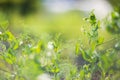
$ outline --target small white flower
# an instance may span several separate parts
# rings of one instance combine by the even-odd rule
[[[54,42],[48,42],[48,46],[47,44],[48,49],[53,49],[54,48],[53,43]]]
[[[52,54],[49,50],[49,52],[47,52],[47,56],[50,56],[48,57],[52,56]]]
[[[23,41],[20,41],[19,45],[22,45],[23,43]]]
[[[51,75],[49,75],[45,73],[40,75],[37,77],[37,80],[52,80],[50,76]]]
[[[33,46],[30,44],[28,44],[28,47],[31,48]]]
[[[1,34],[2,34],[1,30],[0,33]]]

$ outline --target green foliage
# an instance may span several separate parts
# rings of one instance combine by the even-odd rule
[[[50,79],[55,80],[119,80],[120,76],[119,75],[120,65],[120,61],[119,57],[120,53],[120,42],[118,37],[115,37],[115,44],[106,44],[108,42],[105,42],[103,36],[99,35],[100,23],[100,21],[98,20],[93,12],[91,12],[88,18],[85,18],[89,25],[89,30],[84,30],[84,37],[88,38],[87,43],[84,44],[84,42],[81,37],[77,40],[73,40],[73,42],[66,40],[65,39],[62,34],[53,33],[51,34],[43,34],[39,37],[26,32],[15,36],[8,28],[8,23],[2,24],[0,28],[0,80],[42,80],[36,78],[45,73],[49,74],[50,78]],[[112,21],[108,21],[107,25],[114,25],[119,24],[120,17],[116,13],[112,13]],[[106,48],[102,50],[100,49],[99,51],[99,46],[105,47],[110,46],[108,45],[113,45],[115,46],[106,49]],[[116,30],[112,29],[119,37],[119,32],[118,27]],[[80,58],[78,62],[75,59]],[[105,43],[107,46],[104,46]]]
[[[85,46],[87,47],[78,46],[80,47],[77,46],[76,52],[78,53],[78,51],[82,54],[79,56],[82,56],[84,60],[88,62],[88,63],[82,66],[80,70],[81,79],[84,80],[92,80],[90,79],[95,80],[105,80],[109,77],[110,78],[115,79],[117,78],[113,78],[114,76],[114,73],[118,71],[116,69],[115,67],[116,63],[113,63],[120,59],[117,57],[119,54],[118,50],[117,52],[116,50],[118,45],[119,47],[119,41],[118,42],[115,46],[115,48],[112,47],[106,50],[102,51],[97,50],[97,47],[98,49],[100,45],[103,45],[108,42],[104,42],[104,38],[101,36],[99,36],[98,31],[100,27],[100,22],[98,21],[97,20],[95,16],[92,12],[88,18],[85,18],[85,20],[86,20],[91,24],[91,28],[89,32],[87,31],[85,31],[85,35],[86,33],[89,40],[88,39],[89,44],[88,42],[89,47]],[[120,19],[120,18],[116,17],[115,19],[115,15],[112,15],[112,19],[114,16],[114,20],[112,22],[117,20]],[[89,74],[89,77],[86,76]],[[119,39],[117,36],[118,41]],[[84,68],[85,66],[86,68],[86,69]],[[120,29],[115,29],[118,30]],[[111,76],[112,74],[113,76]],[[94,75],[95,74],[97,75]]]
[[[120,32],[120,22],[119,24],[120,20],[120,13],[116,11],[112,12],[110,17],[112,18],[107,22],[106,27],[107,25],[107,30],[112,33],[115,34],[119,34]]]

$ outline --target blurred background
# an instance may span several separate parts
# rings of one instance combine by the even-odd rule
[[[16,38],[15,41],[12,41],[12,38],[10,43],[5,41],[0,41],[0,49],[1,53],[5,52],[3,49],[7,50],[7,45],[9,53],[13,56],[14,60],[14,58],[13,54],[15,55],[16,59],[20,60],[21,62],[17,65],[21,64],[26,66],[20,67],[20,71],[18,66],[13,65],[13,69],[15,67],[15,71],[21,72],[19,76],[16,80],[25,80],[23,79],[19,79],[21,75],[25,75],[28,79],[26,80],[31,80],[29,79],[35,80],[36,75],[38,76],[38,80],[51,80],[49,79],[44,79],[48,77],[50,77],[46,74],[41,75],[45,78],[39,78],[38,74],[39,74],[46,71],[47,67],[46,68],[47,63],[51,63],[60,66],[60,75],[70,77],[69,76],[68,74],[71,69],[71,71],[78,70],[77,68],[78,66],[82,64],[86,64],[81,56],[76,57],[75,50],[79,53],[79,47],[81,51],[81,46],[86,47],[85,51],[86,49],[90,50],[96,46],[93,42],[92,46],[86,43],[89,43],[89,38],[84,35],[84,29],[86,30],[90,30],[91,26],[89,22],[84,21],[85,17],[89,17],[89,13],[94,12],[96,17],[101,23],[99,33],[99,37],[101,42],[105,42],[107,43],[103,43],[100,47],[98,44],[97,50],[101,53],[105,53],[108,50],[112,48],[116,49],[116,52],[111,52],[114,53],[119,53],[120,48],[120,44],[119,39],[117,39],[120,32],[120,0],[0,0],[0,34],[2,34],[2,30],[1,27],[4,27],[4,29],[8,29],[12,33],[7,32],[5,33],[10,35],[6,36],[5,37],[11,36],[14,37],[11,33],[15,35]],[[108,57],[104,57],[105,63],[108,68],[110,64],[111,65],[109,62],[109,58],[111,62],[119,65],[120,60],[118,61],[113,60],[112,55],[108,56],[109,55],[105,55]],[[119,76],[119,66],[116,65],[112,68],[115,68],[116,70],[112,72],[114,74]],[[58,54],[55,53],[60,53],[61,57],[57,59],[59,60],[60,58],[60,63],[56,64],[57,58]],[[4,65],[6,66],[2,68],[10,68],[10,71],[15,72],[12,68],[7,65]],[[111,13],[114,9],[119,9],[119,13],[115,12]],[[0,68],[1,68],[3,61],[2,63],[2,59],[0,56]],[[6,78],[6,74],[0,73],[1,75],[0,76],[4,75],[3,79],[4,78]],[[53,70],[57,71],[57,66],[52,68],[54,69]],[[54,58],[55,55],[55,61],[52,60],[52,56]],[[14,75],[9,75],[13,78],[16,73]],[[81,43],[85,45],[81,45],[80,41],[84,41]],[[61,80],[66,80],[64,79],[60,76]],[[13,47],[17,48],[13,51]],[[118,58],[116,59],[119,59],[119,55],[117,54]],[[112,76],[111,72],[110,71],[110,76]],[[71,76],[70,79],[65,79],[67,80],[71,80]],[[109,19],[109,16],[111,16],[111,19]],[[39,43],[39,37],[41,41]],[[63,64],[67,64],[67,67],[66,65],[64,66]],[[34,39],[32,40],[31,38],[36,38]],[[51,56],[52,54],[51,58],[47,58]],[[10,55],[10,60],[12,59]],[[4,57],[8,59],[9,57]],[[95,53],[97,52],[96,51],[92,53]],[[15,54],[14,53],[17,53],[17,55]],[[77,64],[77,67],[76,66],[75,64]],[[23,33],[23,35],[20,34]],[[48,55],[48,57],[45,56]],[[108,60],[108,62],[105,61]],[[62,33],[62,38],[61,36]],[[37,40],[36,37],[37,35]],[[20,54],[21,56],[18,55]],[[51,62],[53,61],[54,63]],[[38,68],[39,65],[39,70]],[[117,69],[116,66],[118,67]]]
[[[9,28],[12,32],[16,34],[25,31],[32,31],[34,35],[35,34],[39,34],[48,32],[49,33],[54,33],[58,32],[63,33],[69,38],[69,37],[72,38],[78,37],[81,33],[81,27],[86,27],[86,22],[84,22],[83,18],[89,15],[89,13],[93,10],[97,17],[97,18],[101,20],[111,12],[116,6],[120,6],[120,0],[0,0],[0,23],[2,26],[5,25],[9,26]],[[106,35],[108,34],[106,33],[105,33]]]

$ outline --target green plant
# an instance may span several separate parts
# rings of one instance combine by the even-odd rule
[[[105,47],[104,46],[104,44],[108,43],[106,42],[110,43],[110,41],[113,42],[114,39],[112,40],[104,42],[104,38],[100,36],[99,35],[98,31],[100,27],[100,25],[99,20],[98,22],[95,16],[92,12],[88,18],[86,18],[84,19],[90,23],[90,31],[85,31],[84,29],[84,31],[88,38],[88,45],[90,46],[86,47],[88,46],[81,46],[85,44],[81,44],[81,41],[79,45],[80,46],[76,46],[76,52],[81,54],[77,54],[83,57],[82,58],[87,62],[87,63],[82,66],[81,65],[80,72],[80,79],[83,80],[110,80],[117,79],[117,80],[120,78],[112,78],[114,77],[114,73],[117,72],[117,68],[115,68],[115,65],[118,65],[114,62],[119,61],[119,58],[117,57],[119,54],[118,50],[117,52],[115,48],[116,47],[111,47],[102,51],[99,51],[99,46]],[[119,37],[115,38],[119,43],[119,38],[117,38]],[[115,29],[118,30],[120,29]],[[112,45],[114,44],[110,44]]]
[[[98,20],[93,12],[91,12],[88,18],[84,18],[88,23],[89,29],[87,30],[83,30],[84,36],[86,40],[86,44],[81,37],[77,40],[78,39],[72,40],[67,40],[63,37],[64,35],[56,33],[43,34],[36,36],[37,34],[34,35],[29,32],[23,32],[22,34],[18,34],[16,35],[11,32],[8,27],[8,23],[6,23],[0,27],[0,80],[41,80],[40,75],[43,74],[48,74],[49,76],[48,78],[51,80],[119,80],[120,78],[119,74],[120,66],[120,58],[119,60],[120,52],[120,40],[118,36],[119,36],[119,28],[115,29],[111,28],[116,32],[112,32],[116,34],[114,38],[110,40],[106,41],[105,42],[103,36],[101,36],[99,31],[101,28],[100,21]],[[111,26],[115,25],[119,26],[119,22],[120,18],[118,15],[119,13],[115,12],[113,15],[114,11],[112,14],[112,21],[105,23],[107,25],[111,25]],[[105,47],[110,46],[109,49]],[[75,60],[79,57],[78,61]],[[109,31],[111,32],[111,30],[107,30]],[[36,78],[39,77],[38,79]]]

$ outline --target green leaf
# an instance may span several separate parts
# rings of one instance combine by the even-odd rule
[[[16,57],[9,53],[6,53],[4,56],[5,61],[10,64],[12,64],[16,61]]]
[[[85,76],[85,72],[84,69],[81,69],[80,72],[80,78],[83,80]]]
[[[19,46],[19,44],[17,43],[16,42],[13,48],[15,51]]]
[[[9,23],[8,21],[5,21],[1,23],[0,24],[1,27],[4,31],[7,30]]]
[[[8,35],[8,40],[10,41],[14,41],[16,39],[14,35],[9,31],[6,31],[5,34]]]
[[[91,25],[95,25],[96,21],[96,17],[94,13],[93,14],[93,10],[90,14],[89,18],[90,20]]]
[[[58,67],[57,69],[56,67],[52,69],[51,72],[56,73],[58,73],[60,71]]]
[[[92,42],[91,44],[91,48],[92,52],[95,50],[96,46],[96,42]]]
[[[75,47],[75,51],[76,55],[79,55],[79,50],[80,46],[78,42]]]
[[[80,49],[83,59],[89,62],[91,62],[90,57],[81,47]]]
[[[103,37],[99,37],[97,43],[98,45],[103,43],[104,42],[104,38]]]

